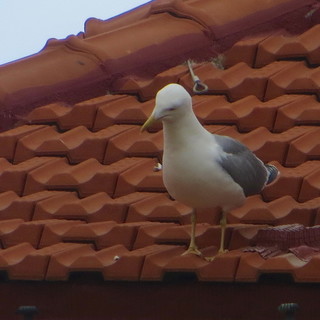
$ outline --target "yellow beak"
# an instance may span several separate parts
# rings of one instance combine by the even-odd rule
[[[151,115],[142,126],[140,130],[142,132],[144,131],[153,124],[156,120],[152,114]]]

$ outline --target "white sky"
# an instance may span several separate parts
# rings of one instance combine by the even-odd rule
[[[77,34],[83,30],[85,21],[90,17],[94,17],[104,20],[124,12],[150,1],[147,0],[0,0],[0,25],[1,35],[0,58],[0,65],[38,52],[42,49],[49,38],[53,38],[62,39],[71,34]]]

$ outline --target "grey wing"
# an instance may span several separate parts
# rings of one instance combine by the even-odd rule
[[[259,159],[244,145],[238,141],[229,137],[224,136],[214,135],[215,140],[221,148],[223,152],[218,162],[221,166],[233,179],[237,183],[241,186],[246,196],[252,195],[261,192],[268,179],[268,172],[263,162]]]

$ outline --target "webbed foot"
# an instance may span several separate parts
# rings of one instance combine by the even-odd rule
[[[202,253],[199,251],[197,247],[190,247],[183,253],[182,254],[183,256],[189,254],[194,254],[198,256],[202,257]]]
[[[209,262],[213,261],[214,259],[228,252],[230,250],[224,249],[220,249],[216,255],[214,256],[208,257],[204,257],[205,260]]]

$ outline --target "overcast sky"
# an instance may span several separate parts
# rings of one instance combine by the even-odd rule
[[[0,59],[0,65],[38,52],[42,49],[49,38],[53,38],[62,39],[71,34],[76,34],[83,31],[85,22],[88,18],[93,17],[105,20],[109,18],[122,13],[150,1],[144,0],[0,0],[0,26],[1,34]]]

